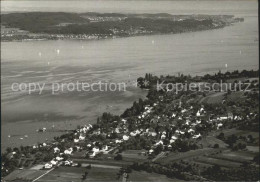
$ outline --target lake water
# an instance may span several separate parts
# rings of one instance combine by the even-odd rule
[[[130,1],[72,1],[23,1],[1,1],[1,11],[4,13],[20,11],[32,11],[103,12],[146,13],[197,14],[233,14],[239,17],[244,17],[245,21],[222,29],[171,35],[161,35],[143,36],[93,41],[64,40],[54,41],[1,42],[1,73],[2,135],[2,147],[25,145],[46,141],[61,132],[36,133],[36,129],[42,127],[63,129],[74,128],[79,124],[92,123],[96,121],[96,117],[106,111],[111,113],[120,114],[136,100],[145,97],[147,92],[131,86],[124,92],[64,92],[57,95],[52,95],[48,86],[40,96],[36,93],[30,95],[25,92],[12,92],[11,87],[12,83],[33,82],[50,84],[54,82],[93,82],[99,80],[113,82],[124,82],[129,83],[148,72],[157,75],[176,74],[180,72],[186,74],[199,75],[229,70],[258,69],[258,24],[257,1]],[[60,50],[59,55],[56,50]],[[13,135],[9,139],[8,135]],[[28,134],[28,138],[23,137]]]

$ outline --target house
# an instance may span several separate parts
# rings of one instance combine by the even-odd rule
[[[150,131],[148,134],[148,136],[153,136],[153,137],[157,136],[157,133],[154,131]]]
[[[229,118],[226,116],[220,116],[222,117],[219,117],[219,120],[223,121],[221,120],[227,120]]]
[[[198,137],[202,137],[201,136],[200,132],[198,135],[195,135],[191,138],[195,139],[200,138]]]
[[[125,125],[127,121],[128,120],[123,119],[122,118],[122,121]]]
[[[227,115],[228,119],[229,119],[233,120],[233,116],[234,117],[232,112],[228,112],[228,117]]]
[[[178,138],[176,136],[172,136],[171,139],[176,140]]]
[[[201,123],[201,120],[197,120],[196,123],[199,124]]]
[[[164,135],[163,133],[161,136],[161,139],[165,139],[166,137],[165,133]]]
[[[64,165],[66,166],[70,166],[73,162],[70,160],[66,160],[68,161],[65,161]]]
[[[54,148],[54,153],[59,153],[60,151],[61,150],[57,147]]]
[[[119,128],[116,128],[115,131],[115,133],[120,133]]]
[[[161,140],[155,144],[156,146],[161,145],[163,145],[163,141]]]
[[[182,131],[178,132],[183,135],[184,134],[186,133]]]
[[[188,125],[189,125],[190,121],[188,119],[185,124]]]
[[[45,169],[49,169],[52,168],[52,164],[50,163],[46,163],[44,166]]]
[[[80,135],[79,138],[79,140],[85,140],[85,136]]]
[[[123,136],[123,140],[127,141],[128,139],[129,141],[129,136],[125,135]]]
[[[53,165],[57,165],[58,162],[54,160],[53,160],[49,162]]]
[[[135,132],[130,132],[130,136],[136,136],[138,134]]]
[[[64,159],[64,158],[57,156],[56,159],[58,161],[60,161]]]
[[[217,129],[218,129],[224,125],[222,123],[218,123],[220,124],[217,124]]]
[[[115,143],[122,143],[122,141],[120,140],[115,140]]]
[[[86,133],[88,130],[85,126],[84,127],[80,129],[81,134],[82,133]]]
[[[192,130],[194,129],[190,129],[189,128],[188,133],[192,133],[196,131]]]
[[[175,141],[176,140],[172,139],[168,142],[170,142],[170,144],[174,143]]]
[[[73,150],[74,149],[70,148],[66,150],[65,149],[64,154],[71,155],[73,151]]]
[[[107,151],[108,150],[108,146],[106,145],[102,147],[102,151]]]
[[[100,151],[98,147],[95,147],[91,150],[96,153]]]
[[[184,109],[180,112],[184,113],[188,110]]]

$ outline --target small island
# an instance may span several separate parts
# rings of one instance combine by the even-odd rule
[[[243,18],[236,18],[231,15],[173,15],[165,13],[153,14],[131,14],[109,13],[97,13],[91,12],[78,14],[76,13],[50,12],[30,12],[26,13],[19,13],[1,14],[1,41],[8,41],[39,40],[77,39],[85,40],[136,36],[140,35],[171,34],[206,30],[222,28],[244,20]]]

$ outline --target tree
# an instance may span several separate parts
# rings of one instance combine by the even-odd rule
[[[118,155],[114,157],[114,160],[122,160],[122,155],[120,154],[116,154]]]
[[[219,148],[219,144],[215,144],[213,148]]]
[[[87,170],[82,176],[82,181],[86,179],[88,174]]]

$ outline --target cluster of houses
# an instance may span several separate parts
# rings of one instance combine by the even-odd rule
[[[107,17],[95,16],[83,16],[86,18],[90,20],[90,22],[97,22],[112,21],[121,21],[127,18],[128,17],[113,17],[115,16],[111,17]]]
[[[167,137],[169,131],[163,130],[163,129],[158,132],[156,132],[154,128],[142,128],[137,126],[146,120],[146,118],[152,118],[154,110],[159,103],[154,103],[153,106],[145,106],[144,110],[141,114],[137,116],[136,121],[136,129],[129,132],[127,127],[128,123],[127,119],[121,119],[121,121],[115,121],[115,123],[118,123],[117,127],[111,129],[111,131],[107,135],[109,138],[112,132],[118,134],[118,137],[112,140],[109,140],[109,145],[96,146],[96,141],[90,142],[88,138],[88,134],[97,135],[101,135],[101,128],[98,128],[92,131],[93,126],[90,124],[79,129],[74,133],[73,146],[79,150],[83,148],[77,146],[77,144],[88,141],[86,155],[87,153],[89,158],[94,158],[100,153],[105,154],[119,146],[123,143],[128,141],[131,137],[135,137],[138,135],[142,136],[144,135],[154,139],[154,144],[152,148],[146,152],[150,154],[153,153],[155,147],[159,145],[164,145],[164,141]],[[170,117],[166,116],[166,118],[171,119],[182,120],[185,127],[177,128],[174,133],[170,138],[167,148],[171,150],[171,145],[178,139],[182,139],[186,133],[190,134],[191,138],[196,140],[202,136],[202,134],[196,131],[196,126],[202,124],[201,117],[205,116],[206,112],[202,106],[196,113],[196,120],[192,122],[188,116],[193,110],[192,106],[188,108],[183,108],[179,114],[173,112]],[[206,122],[215,122],[215,127],[220,130],[223,125],[222,122],[231,118],[222,116],[224,117],[218,117],[215,119],[210,119]],[[72,147],[65,150],[60,154],[73,155],[73,149]],[[161,118],[165,117],[164,115],[162,116],[157,116],[156,120],[159,124]],[[55,153],[61,152],[56,148],[53,149]],[[171,124],[171,128],[175,126],[175,124]],[[239,115],[234,118],[239,119]],[[154,117],[151,122],[155,121]],[[53,160],[50,164],[55,163]]]
[[[132,138],[139,135],[148,137],[154,141],[150,149],[147,150],[147,154],[153,154],[156,147],[162,145],[165,150],[171,150],[172,146],[178,139],[182,140],[187,138],[187,134],[190,139],[195,141],[203,136],[201,132],[197,130],[198,126],[202,126],[206,123],[211,125],[211,129],[215,129],[219,130],[224,126],[226,121],[239,121],[243,119],[242,116],[236,115],[235,116],[231,113],[221,116],[209,114],[205,109],[203,105],[195,109],[192,105],[182,106],[181,103],[174,106],[170,112],[160,114],[159,116],[154,112],[160,103],[164,101],[163,97],[160,97],[160,100],[151,105],[146,105],[143,112],[140,113],[135,119],[135,129],[129,129],[128,118],[122,118],[118,121],[114,121],[116,127],[111,127],[109,132],[104,133],[101,125],[97,128],[93,129],[93,125],[89,124],[81,127],[74,132],[73,136],[73,140],[67,148],[62,151],[56,146],[52,146],[55,157],[49,162],[44,165],[44,168],[49,169],[58,165],[77,166],[71,159],[64,160],[64,155],[71,156],[77,151],[84,151],[89,158],[95,158],[99,154],[107,154]],[[103,142],[99,142],[93,139],[89,139],[94,135],[98,136],[102,135],[106,136]],[[144,127],[143,123],[147,122],[162,126],[157,130],[153,127]],[[43,143],[37,146],[33,146],[33,148],[38,148],[51,146],[51,144]],[[110,138],[113,133],[115,133],[117,137],[112,139]],[[249,117],[257,114],[250,113]],[[163,125],[163,123],[168,123],[168,125]],[[168,143],[164,142],[168,139]],[[176,110],[177,106],[179,110]]]

